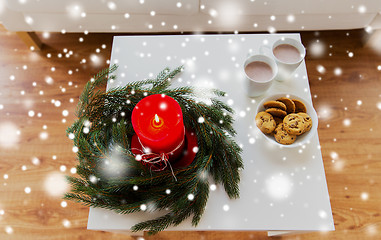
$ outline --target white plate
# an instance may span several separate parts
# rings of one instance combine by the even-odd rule
[[[302,98],[298,96],[292,94],[282,93],[278,93],[280,94],[276,94],[269,96],[266,97],[260,101],[257,107],[256,114],[259,112],[264,111],[265,109],[263,105],[266,102],[272,100],[276,100],[282,97],[286,97],[292,99],[296,99],[302,101],[305,105],[307,110],[307,114],[311,117],[312,121],[312,126],[311,130],[299,136],[297,136],[297,138],[295,142],[289,145],[284,145],[277,142],[276,142],[274,137],[270,134],[265,134],[260,131],[263,136],[268,140],[273,143],[282,147],[289,148],[297,147],[305,144],[315,135],[317,131],[318,121],[317,113],[313,107],[309,102]]]

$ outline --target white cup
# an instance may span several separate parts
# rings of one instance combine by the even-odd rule
[[[272,58],[262,54],[258,54],[250,56],[245,60],[243,69],[245,74],[247,85],[247,93],[249,97],[255,97],[264,94],[271,86],[278,72],[278,68],[276,62]]]
[[[304,47],[301,42],[291,38],[283,38],[282,38],[273,43],[271,47],[264,45],[260,46],[260,52],[263,54],[267,54],[271,56],[276,61],[278,68],[278,74],[275,79],[278,81],[284,81],[290,79],[295,71],[299,66],[303,60],[306,54],[306,51]],[[269,53],[266,53],[266,47],[269,51],[270,49]]]

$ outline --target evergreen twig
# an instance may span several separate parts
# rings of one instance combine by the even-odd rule
[[[106,92],[99,89],[112,79],[117,78],[112,74],[118,67],[114,65],[102,71],[86,84],[77,107],[77,114],[78,118],[67,130],[67,134],[74,134],[73,142],[78,148],[77,156],[79,161],[77,168],[78,177],[66,177],[72,187],[71,192],[66,194],[64,198],[82,203],[87,206],[104,208],[125,214],[144,210],[143,203],[149,211],[158,210],[164,210],[169,211],[161,217],[136,224],[132,227],[133,231],[148,230],[150,234],[156,233],[163,230],[172,225],[176,226],[193,214],[192,225],[196,226],[200,220],[205,208],[209,193],[209,176],[217,183],[221,183],[229,197],[234,198],[240,197],[238,184],[240,180],[239,169],[244,167],[240,156],[241,150],[233,139],[235,132],[233,125],[233,109],[214,97],[223,97],[225,93],[219,90],[211,90],[213,97],[209,99],[210,105],[196,100],[205,97],[210,93],[200,96],[195,93],[203,93],[190,86],[170,89],[172,79],[184,69],[180,66],[171,71],[168,67],[160,72],[155,79],[149,79],[130,83],[125,86],[112,89]],[[184,123],[186,128],[194,130],[197,137],[199,150],[192,164],[183,168],[173,170],[178,181],[173,181],[173,177],[170,171],[151,172],[137,161],[130,150],[130,140],[134,132],[130,119],[133,108],[143,97],[154,94],[165,94],[175,99],[180,105],[183,112]],[[188,200],[188,194],[193,194],[194,200]],[[200,117],[204,118],[204,122],[198,123]],[[167,193],[168,188],[172,193]]]

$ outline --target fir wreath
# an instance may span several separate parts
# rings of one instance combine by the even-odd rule
[[[212,90],[213,97],[208,104],[198,101],[198,97],[194,88],[189,86],[170,89],[171,80],[184,69],[180,66],[172,71],[167,67],[154,79],[149,79],[130,83],[125,86],[105,91],[99,88],[105,86],[109,80],[115,80],[116,76],[112,74],[118,67],[115,65],[98,73],[92,80],[87,83],[81,96],[76,112],[78,119],[67,130],[67,134],[73,141],[78,150],[77,155],[79,163],[76,168],[79,177],[66,176],[72,187],[70,192],[63,198],[83,203],[85,206],[99,207],[112,210],[118,213],[125,214],[141,211],[150,211],[163,210],[165,214],[158,218],[138,223],[131,228],[132,231],[148,230],[150,234],[159,232],[171,225],[177,225],[193,214],[192,225],[196,226],[200,220],[205,208],[209,193],[209,187],[208,178],[210,177],[217,183],[221,183],[230,198],[239,198],[239,170],[243,167],[240,148],[233,139],[235,131],[232,125],[233,121],[233,109],[214,97],[221,97],[226,94],[219,90]],[[196,134],[199,148],[195,158],[191,165],[173,171],[176,181],[171,171],[167,170],[153,172],[136,160],[130,149],[130,140],[134,132],[130,119],[134,107],[142,98],[153,94],[165,94],[175,99],[181,106],[185,128],[194,130]],[[205,120],[201,123],[197,122],[200,117]]]

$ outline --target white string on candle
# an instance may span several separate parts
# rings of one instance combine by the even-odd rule
[[[183,139],[176,148],[175,148],[171,151],[167,153],[159,153],[161,154],[156,153],[148,152],[144,149],[146,149],[139,139],[139,137],[137,137],[138,140],[143,149],[143,151],[140,149],[136,148],[132,148],[131,150],[135,150],[140,152],[138,155],[140,156],[139,159],[135,159],[138,161],[142,161],[149,164],[153,165],[161,163],[164,163],[164,167],[160,169],[153,169],[153,171],[161,171],[163,170],[169,165],[172,174],[176,182],[178,180],[177,179],[173,171],[173,169],[169,161],[169,155],[172,154],[180,148],[184,142],[185,138],[185,136]],[[151,165],[150,170],[152,170],[152,166]],[[185,132],[185,126],[184,128],[184,134]],[[156,114],[155,117],[157,116]]]

